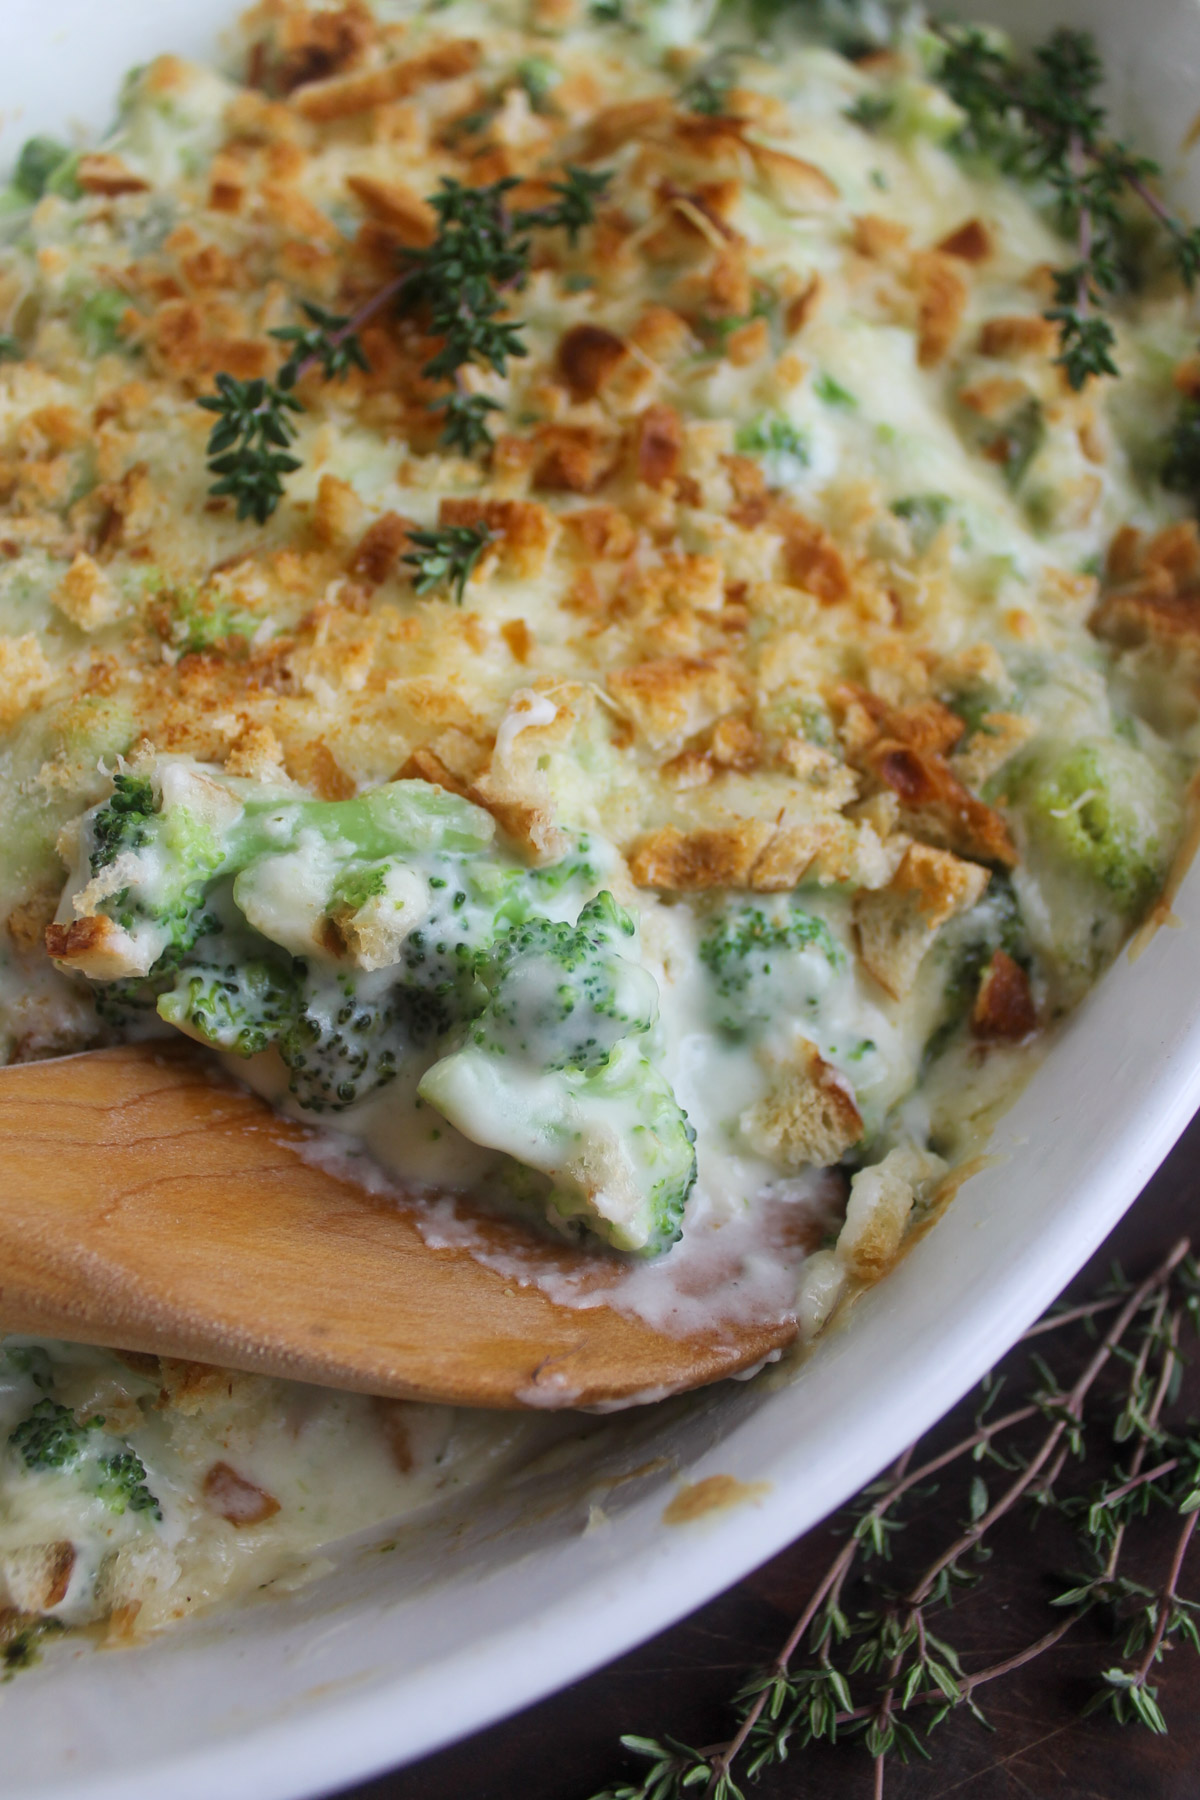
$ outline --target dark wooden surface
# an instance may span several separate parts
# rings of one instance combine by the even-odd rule
[[[415,1765],[352,1790],[357,1800],[582,1800],[636,1767],[616,1746],[622,1731],[710,1744],[727,1733],[726,1701],[744,1671],[772,1657],[829,1560],[836,1542],[824,1526],[808,1534],[718,1599],[609,1667],[525,1712]],[[1183,1649],[1167,1657],[1158,1692],[1170,1726],[1168,1737],[1079,1715],[1092,1674],[1105,1663],[1103,1640],[1084,1624],[1072,1639],[982,1695],[993,1730],[990,1734],[959,1712],[933,1737],[934,1762],[888,1769],[887,1800],[1189,1800],[1200,1797],[1200,1661]],[[1050,1579],[1072,1561],[1069,1535],[1056,1541],[1054,1521],[1031,1537],[1028,1523],[1013,1521],[998,1549],[984,1599],[956,1607],[955,1634],[968,1668],[991,1662],[1046,1630]],[[1183,1232],[1200,1239],[1200,1117],[1072,1291],[1086,1293],[1100,1284],[1114,1256],[1133,1274],[1143,1275]],[[775,1800],[871,1800],[872,1767],[861,1747],[811,1749],[765,1777],[749,1794]],[[961,1493],[933,1498],[911,1530],[930,1537],[931,1552],[948,1540],[961,1513]],[[1140,1547],[1152,1564],[1167,1561],[1177,1526],[1164,1508],[1141,1528]],[[1200,1414],[1200,1358],[1194,1352],[1183,1395],[1188,1410]],[[1185,1596],[1200,1597],[1200,1550],[1194,1550],[1180,1588]],[[941,1428],[958,1436],[971,1411],[960,1407]]]

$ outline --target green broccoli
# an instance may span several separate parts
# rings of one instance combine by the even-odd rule
[[[43,136],[35,136],[25,141],[19,153],[12,180],[13,187],[26,202],[32,203],[42,198],[46,192],[55,192],[69,198],[77,197],[80,191],[74,174],[78,156],[56,140]]]
[[[7,1443],[30,1473],[73,1473],[87,1492],[96,1496],[113,1513],[148,1512],[161,1521],[161,1507],[147,1485],[147,1470],[138,1455],[127,1448],[101,1455],[95,1434],[104,1424],[103,1416],[93,1416],[81,1425],[69,1409],[50,1398],[43,1398],[10,1434]]]
[[[684,1206],[696,1178],[695,1132],[663,1076],[629,1038],[619,1041],[606,1063],[591,1069],[572,1068],[539,1074],[512,1058],[472,1045],[435,1063],[420,1082],[419,1094],[469,1139],[506,1153],[526,1168],[541,1172],[551,1183],[546,1206],[564,1220],[577,1220],[617,1249],[651,1256],[665,1250],[679,1237]]]
[[[535,113],[546,114],[554,111],[552,100],[553,89],[561,82],[561,72],[552,60],[544,56],[536,55],[523,59],[517,66],[515,72],[516,80],[527,96],[531,108]]]
[[[1162,886],[1180,826],[1180,803],[1170,780],[1142,751],[1118,738],[1038,746],[1005,777],[1004,790],[1009,803],[1017,808],[1036,849],[1049,860],[1087,879],[1107,897],[1115,911],[1130,922],[1142,914]]]
[[[1192,398],[1183,402],[1166,442],[1166,451],[1161,470],[1161,479],[1164,486],[1187,496],[1193,508],[1200,506],[1200,404]]]
[[[52,1616],[32,1618],[12,1608],[0,1609],[0,1681],[9,1682],[16,1674],[36,1665],[40,1660],[40,1640],[66,1630],[62,1621]]]
[[[778,414],[763,414],[737,430],[734,447],[741,453],[760,457],[768,483],[773,487],[782,488],[794,485],[812,461],[807,433]]]
[[[947,495],[938,492],[906,496],[893,503],[890,509],[894,515],[904,520],[908,525],[914,548],[918,554],[924,554],[951,515],[953,504]]]
[[[1161,891],[1182,827],[1182,803],[1168,765],[1116,734],[1106,738],[1039,737],[984,794],[1006,802],[1022,859],[1012,874],[1029,935],[1050,984],[1052,1006],[1073,1005],[1118,950],[1124,938]]]
[[[129,296],[122,290],[113,288],[97,289],[80,302],[75,314],[75,327],[83,339],[87,357],[93,358],[122,347],[121,324],[130,306]]]
[[[821,371],[815,377],[813,383],[813,394],[826,405],[848,411],[857,410],[859,402],[856,396],[827,371]]]
[[[124,851],[143,848],[149,841],[150,835],[146,822],[156,812],[156,801],[152,784],[148,778],[118,773],[113,776],[113,794],[92,814],[89,864],[93,875],[109,865]]]
[[[1035,960],[1016,893],[1007,871],[994,869],[984,896],[968,913],[951,922],[940,937],[935,953],[946,972],[942,988],[940,1018],[927,1038],[923,1054],[923,1069],[928,1070],[960,1035],[980,991],[981,983],[996,951],[1001,950],[1029,974],[1034,968]]]
[[[695,1173],[690,1127],[651,1057],[658,988],[638,960],[636,924],[600,886],[611,853],[582,835],[559,861],[531,870],[496,843],[494,822],[480,808],[423,782],[395,782],[346,802],[320,802],[217,776],[181,759],[168,759],[149,776],[119,776],[111,799],[87,815],[81,839],[93,880],[70,898],[76,916],[90,907],[128,933],[115,947],[105,935],[105,979],[90,971],[102,1014],[120,1031],[142,1031],[152,1015],[223,1052],[249,1057],[274,1048],[286,1067],[293,1101],[305,1111],[339,1111],[366,1100],[404,1070],[429,1072],[419,1094],[473,1140],[502,1150],[549,1178],[549,1204],[624,1248],[653,1251],[671,1241]],[[473,1082],[486,1088],[507,1118],[499,1125],[456,1097]]]
[[[140,1457],[132,1451],[126,1450],[100,1458],[98,1467],[99,1477],[95,1492],[108,1508],[115,1514],[148,1512],[161,1522],[163,1516],[160,1504],[147,1485],[147,1470]]]
[[[487,977],[491,990],[490,1002],[471,1030],[471,1042],[496,1054],[520,1056],[546,1070],[597,1069],[605,1064],[620,1039],[649,1031],[657,1014],[657,987],[648,972],[617,950],[616,945],[628,949],[637,932],[634,921],[605,890],[582,911],[575,926],[538,917],[512,928],[496,947]]]
[[[845,965],[845,957],[823,919],[803,909],[794,895],[758,904],[732,903],[721,910],[700,944],[699,956],[712,977],[718,1025],[735,1036],[762,1025],[786,1011],[795,1014],[814,1011],[832,976]]]
[[[513,926],[479,971],[490,995],[461,1048],[433,1065],[421,1082],[418,1093],[470,1139],[504,1152],[550,1178],[549,1208],[564,1219],[579,1218],[616,1248],[651,1255],[677,1238],[684,1204],[695,1178],[694,1133],[665,1080],[634,1041],[651,1031],[657,1016],[657,988],[650,974],[626,952],[636,952],[636,925],[606,890],[582,910],[575,926],[540,918]]]
[[[279,1035],[278,1046],[290,1073],[289,1090],[300,1105],[310,1111],[340,1110],[367,1096],[393,1079],[409,1046],[401,1017],[391,1006],[387,995],[360,995],[353,978],[342,974],[331,980],[303,982],[299,1008],[290,1025]]]
[[[201,654],[228,647],[234,643],[248,643],[264,623],[263,617],[249,612],[215,589],[200,590],[184,587],[171,594],[171,608],[168,629],[170,644],[182,654]]]
[[[104,1423],[102,1418],[92,1418],[84,1425],[78,1424],[72,1412],[52,1399],[46,1398],[37,1403],[29,1415],[11,1433],[8,1440],[10,1446],[19,1455],[27,1469],[34,1472],[72,1469],[84,1460],[88,1450],[87,1434]]]
[[[294,1024],[298,1009],[296,983],[289,970],[253,957],[212,966],[192,960],[178,971],[174,985],[155,999],[157,1013],[163,1020],[218,1049],[247,1057],[265,1050],[281,1032]]]

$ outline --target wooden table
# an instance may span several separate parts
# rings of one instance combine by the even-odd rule
[[[714,1742],[726,1733],[728,1694],[745,1670],[770,1659],[829,1560],[833,1539],[823,1526],[810,1533],[712,1603],[610,1666],[528,1711],[411,1767],[352,1790],[355,1800],[584,1800],[615,1779],[630,1779],[636,1766],[616,1748],[622,1731],[657,1736],[667,1731],[690,1743]],[[962,1713],[952,1715],[932,1740],[934,1763],[888,1767],[887,1800],[1135,1800],[1196,1800],[1200,1793],[1200,1661],[1183,1649],[1167,1657],[1158,1691],[1170,1727],[1168,1738],[1078,1714],[1101,1654],[1086,1622],[1062,1645],[982,1697],[994,1730],[990,1735]],[[1200,1116],[1072,1291],[1094,1291],[1116,1256],[1130,1273],[1142,1275],[1183,1232],[1200,1241]],[[872,1765],[860,1747],[819,1747],[767,1774],[747,1795],[773,1800],[871,1800]],[[1034,1639],[1046,1627],[1045,1594],[1008,1587],[1001,1569],[1025,1553],[1020,1536],[1007,1542],[990,1579],[992,1607],[963,1611],[958,1640],[991,1659],[1003,1646]],[[1163,1508],[1141,1528],[1159,1562],[1169,1555],[1177,1524]],[[960,1509],[951,1494],[929,1501],[929,1527],[952,1525]],[[1194,1347],[1184,1391],[1192,1412],[1200,1414],[1200,1347]],[[1180,1591],[1200,1597],[1200,1551],[1193,1551]],[[1030,1554],[1048,1559],[1044,1540]]]

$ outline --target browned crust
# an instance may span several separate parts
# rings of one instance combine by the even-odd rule
[[[683,423],[677,411],[666,405],[652,405],[641,414],[636,426],[636,468],[638,479],[653,488],[661,488],[677,474],[681,463],[683,443]]]
[[[52,922],[45,927],[44,941],[48,954],[56,960],[65,961],[77,958],[102,947],[113,932],[113,922],[105,915],[95,915],[75,920],[67,924]]]
[[[353,574],[375,586],[380,585],[395,571],[402,552],[408,544],[411,522],[394,512],[388,512],[383,514],[368,527],[355,552],[350,565]]]
[[[971,1015],[971,1030],[980,1039],[1017,1042],[1036,1032],[1038,1023],[1036,1009],[1028,976],[1024,969],[1003,950],[997,950],[986,967]]]
[[[224,1461],[217,1461],[206,1473],[201,1490],[205,1506],[238,1530],[260,1524],[281,1510],[280,1502],[272,1495]]]
[[[439,44],[414,57],[393,62],[377,69],[337,76],[330,79],[305,84],[294,90],[289,103],[304,117],[319,124],[353,116],[403,98],[430,84],[452,80],[471,72],[481,60],[482,47],[472,39],[456,39]]]
[[[978,265],[990,259],[994,251],[994,242],[992,234],[987,225],[980,219],[972,217],[956,228],[939,242],[936,249],[942,253],[972,265]]]
[[[437,227],[436,216],[427,201],[404,183],[364,174],[352,174],[347,177],[347,186],[373,218],[391,229],[399,245],[426,247],[435,239]]]
[[[627,358],[628,352],[622,338],[602,327],[588,322],[573,327],[564,334],[558,346],[557,369],[576,400],[586,400],[598,395]]]
[[[883,738],[864,755],[864,766],[899,799],[906,823],[917,837],[970,858],[1014,867],[1018,859],[1006,822],[996,810],[974,796],[956,777],[940,756],[918,749],[898,739]]]
[[[1025,315],[1001,315],[985,321],[979,331],[979,352],[987,357],[1000,358],[1048,355],[1057,347],[1058,335],[1054,322],[1039,314]]]
[[[948,356],[957,335],[967,303],[968,290],[957,260],[937,250],[919,252],[913,259],[912,278],[918,301],[918,362],[921,368],[934,368]]]

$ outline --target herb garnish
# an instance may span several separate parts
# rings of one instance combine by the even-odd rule
[[[214,497],[234,497],[239,521],[252,516],[260,526],[272,515],[284,492],[283,477],[302,466],[287,450],[298,434],[292,415],[306,411],[293,389],[303,376],[319,366],[326,380],[342,378],[353,368],[370,369],[356,331],[396,289],[395,282],[370,301],[354,318],[333,314],[311,303],[302,305],[309,326],[274,329],[270,335],[293,347],[273,382],[263,378],[239,379],[223,371],[215,376],[216,394],[200,397],[197,405],[219,416],[209,437],[206,454],[209,470],[219,478],[209,491]]]
[[[734,59],[740,54],[734,47],[724,46],[697,66],[679,90],[679,101],[686,110],[701,116],[722,117],[727,114],[729,96],[736,82]]]
[[[1092,37],[1086,33],[1060,28],[1035,50],[1028,66],[1021,66],[995,38],[976,27],[947,31],[938,80],[967,116],[957,138],[960,149],[994,159],[1005,172],[1049,187],[1062,228],[1077,239],[1077,260],[1054,273],[1054,305],[1045,314],[1059,327],[1060,351],[1057,359],[1073,389],[1081,389],[1092,376],[1117,374],[1114,330],[1103,311],[1121,287],[1122,204],[1130,194],[1147,206],[1165,232],[1173,261],[1189,290],[1200,274],[1200,229],[1183,226],[1147,184],[1161,174],[1159,165],[1106,134],[1106,113],[1098,95],[1104,71]]]
[[[467,526],[454,525],[433,530],[419,530],[409,533],[409,541],[416,548],[402,560],[417,570],[414,587],[417,594],[424,594],[444,586],[449,588],[457,605],[462,605],[466,586],[484,551],[494,540],[494,535],[485,525]]]
[[[309,325],[280,328],[270,334],[292,347],[275,380],[241,380],[223,372],[216,376],[216,393],[202,397],[197,404],[218,415],[207,445],[208,468],[218,479],[209,492],[236,499],[238,520],[253,517],[261,526],[272,515],[284,493],[284,477],[301,466],[289,448],[299,434],[293,416],[305,410],[293,390],[304,375],[318,367],[327,381],[370,367],[356,332],[390,301],[406,312],[422,313],[441,346],[421,372],[431,380],[453,382],[456,390],[432,404],[446,415],[441,442],[469,456],[491,444],[485,416],[501,408],[487,396],[461,391],[462,370],[473,365],[504,375],[509,360],[526,356],[520,323],[506,316],[505,291],[520,290],[529,276],[533,229],[562,229],[573,247],[580,232],[594,221],[597,202],[606,190],[611,174],[566,166],[563,180],[549,184],[554,199],[544,207],[509,212],[504,200],[517,181],[512,177],[472,190],[447,177],[430,201],[439,225],[430,247],[404,250],[401,271],[350,318],[308,304],[303,307]]]
[[[948,1448],[912,1446],[848,1511],[843,1541],[771,1665],[750,1673],[732,1700],[734,1730],[724,1741],[696,1749],[671,1737],[622,1736],[621,1744],[646,1767],[638,1776],[605,1789],[595,1800],[740,1800],[762,1773],[820,1740],[860,1743],[874,1763],[874,1795],[881,1800],[889,1758],[928,1757],[927,1737],[953,1710],[964,1707],[986,1725],[977,1697],[983,1687],[1032,1662],[1063,1640],[1085,1616],[1104,1622],[1116,1646],[1084,1710],[1167,1731],[1153,1675],[1174,1643],[1200,1651],[1200,1605],[1179,1593],[1180,1576],[1200,1512],[1200,1444],[1194,1423],[1167,1424],[1182,1370],[1181,1335],[1200,1324],[1200,1270],[1183,1239],[1148,1278],[1135,1287],[1120,1274],[1090,1302],[1057,1306],[1025,1335],[1029,1339],[1053,1331],[1083,1356],[1079,1372],[1063,1379],[1037,1353],[1030,1353],[1031,1391],[1001,1412],[1002,1380],[985,1376],[971,1432]],[[1073,1524],[1080,1564],[1051,1602],[1057,1616],[1040,1638],[968,1673],[945,1633],[954,1601],[983,1581],[990,1531],[1022,1505]],[[905,1508],[918,1510],[946,1469],[966,1460],[964,1527],[930,1562],[901,1569]],[[1122,1571],[1129,1532],[1152,1506],[1173,1510],[1178,1522],[1172,1554],[1157,1584],[1149,1586]],[[1089,1448],[1104,1456],[1103,1480],[1088,1483],[1095,1466],[1076,1472]],[[852,1605],[860,1583],[867,1605]],[[1113,1318],[1097,1343],[1096,1324]]]
[[[304,411],[301,401],[281,386],[261,378],[241,380],[221,371],[215,376],[217,394],[200,397],[199,406],[220,416],[208,439],[207,461],[210,472],[219,477],[209,490],[214,497],[236,498],[238,520],[252,516],[259,525],[266,523],[284,493],[283,476],[302,466],[299,460],[286,452],[298,431],[288,414]]]

